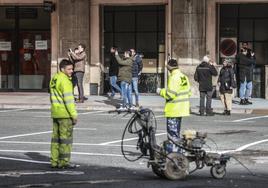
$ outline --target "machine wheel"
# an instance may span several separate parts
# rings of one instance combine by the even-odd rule
[[[163,172],[165,177],[170,180],[177,180],[184,179],[189,173],[189,164],[188,160],[183,154],[177,153],[169,153],[168,156],[166,164],[166,168]],[[170,160],[171,159],[173,160]],[[174,164],[175,163],[177,164]]]
[[[159,177],[161,178],[165,178],[165,176],[162,170],[160,169],[159,168],[157,165],[152,165],[152,170],[154,173],[155,174]]]
[[[226,170],[225,165],[215,164],[217,165],[212,166],[210,172],[213,178],[218,179],[223,179],[221,178],[225,177],[226,173]]]

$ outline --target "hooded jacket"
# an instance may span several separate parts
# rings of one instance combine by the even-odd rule
[[[134,60],[132,68],[132,77],[136,77],[135,78],[139,77],[139,73],[141,72],[143,67],[142,60],[141,56],[138,54],[137,53],[134,57]]]
[[[122,59],[118,56],[120,55],[115,55],[115,57],[119,65],[122,65],[119,68],[118,80],[123,81],[130,83],[131,83],[132,79],[132,66],[134,61],[133,57],[126,58],[125,60]]]

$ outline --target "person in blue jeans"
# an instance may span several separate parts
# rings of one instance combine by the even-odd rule
[[[240,53],[237,56],[237,61],[239,73],[239,78],[240,86],[239,93],[240,101],[240,105],[246,105],[251,104],[253,103],[248,100],[251,98],[252,90],[253,70],[256,63],[256,60],[254,52],[250,51],[252,50],[248,48],[248,42],[244,42],[243,41],[242,46]]]
[[[117,80],[119,69],[119,65],[115,57],[115,55],[116,47],[111,47],[110,52],[111,56],[110,54],[110,60],[109,75],[111,90],[111,96],[109,97],[113,98],[115,95],[115,90],[120,93],[121,97],[122,96],[121,89],[117,84]]]
[[[132,108],[132,88],[131,84],[132,78],[132,66],[134,61],[134,57],[132,56],[130,51],[125,51],[124,55],[124,59],[121,59],[119,55],[117,49],[115,52],[115,57],[119,65],[121,65],[119,68],[119,72],[118,77],[121,82],[121,90],[123,99],[123,103],[122,110],[128,108]]]
[[[135,49],[131,49],[131,54],[134,58],[134,60],[132,68],[132,87],[134,91],[135,96],[135,100],[136,104],[135,102],[136,107],[139,107],[139,97],[138,84],[139,76],[141,75],[142,67],[143,69],[142,59],[141,55],[137,54]]]

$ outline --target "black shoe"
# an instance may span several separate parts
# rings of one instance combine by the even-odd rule
[[[226,110],[226,115],[230,116],[231,115],[231,111],[230,110]]]
[[[80,167],[80,165],[74,164],[66,164],[68,165],[57,167],[60,169],[74,169]]]
[[[83,99],[84,100],[88,100],[88,98],[84,96]]]
[[[214,116],[215,115],[214,112],[210,111],[212,112],[208,112],[207,111],[206,116]]]
[[[240,101],[240,105],[246,105],[246,103],[245,99],[241,99]]]
[[[227,115],[227,110],[223,110],[225,111],[221,114],[223,115]]]
[[[252,105],[252,101],[251,103],[248,99],[245,99],[245,104]]]
[[[79,99],[75,102],[78,103],[84,103],[84,100],[81,100]]]

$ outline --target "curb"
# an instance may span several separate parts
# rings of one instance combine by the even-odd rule
[[[50,108],[50,104],[0,104],[0,108],[3,109],[30,109],[49,110]],[[85,104],[81,105],[77,105],[77,110],[97,111],[101,111],[99,110],[105,111],[114,110],[115,108],[114,106],[110,105],[88,105]],[[241,108],[233,108],[232,113],[233,114],[262,114],[267,115],[268,113],[268,109],[259,109]],[[155,112],[163,112],[164,110],[164,106],[143,106],[144,108],[148,108],[154,111]],[[197,107],[192,107],[191,109],[191,113],[198,114],[199,112],[199,108]],[[218,114],[223,112],[223,108],[213,108],[213,111]]]

